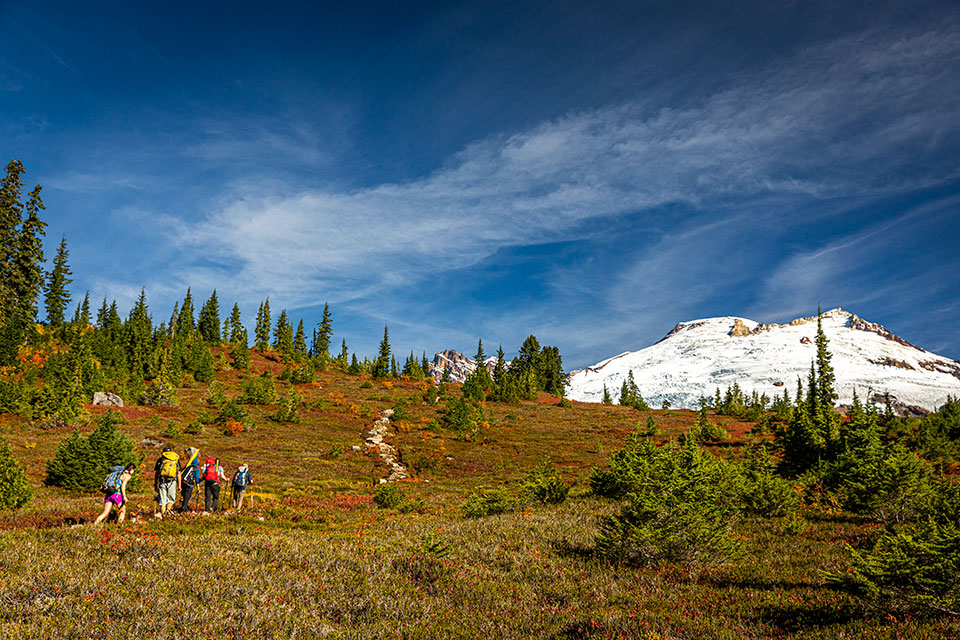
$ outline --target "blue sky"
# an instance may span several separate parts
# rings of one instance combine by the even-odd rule
[[[473,354],[477,339],[513,352],[529,333],[559,348],[569,369],[654,343],[679,321],[727,314],[775,323],[840,305],[942,355],[960,359],[960,252],[960,10],[955,3],[729,2],[516,2],[323,5],[220,3],[25,2],[0,0],[0,156],[23,161],[28,184],[43,184],[51,258],[61,233],[69,240],[74,295],[115,298],[124,309],[144,286],[156,321],[164,320],[189,285],[200,302],[216,287],[223,308],[238,300],[249,325],[263,297],[311,325],[329,301],[336,335],[361,354],[372,354],[387,322],[397,353],[458,349]]]

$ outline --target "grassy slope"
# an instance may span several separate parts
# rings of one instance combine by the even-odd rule
[[[361,389],[361,378],[323,371],[315,384],[297,387],[306,402],[325,400],[325,408],[301,408],[301,425],[279,425],[266,418],[275,407],[251,407],[258,428],[235,437],[220,435],[211,426],[200,436],[161,437],[170,420],[185,426],[205,406],[206,385],[178,391],[179,406],[173,409],[125,408],[126,429],[138,442],[147,435],[182,447],[193,444],[222,459],[230,473],[242,461],[252,466],[258,502],[244,515],[184,516],[161,522],[142,517],[152,511],[150,493],[135,495],[133,511],[142,519],[124,526],[70,528],[63,523],[92,518],[102,505],[97,496],[76,496],[40,486],[45,461],[68,432],[36,430],[11,416],[0,417],[0,433],[11,442],[37,488],[34,501],[25,511],[0,517],[0,637],[72,638],[181,637],[192,635],[251,638],[328,637],[660,637],[956,637],[960,628],[954,621],[877,619],[859,610],[852,600],[825,587],[820,570],[842,567],[845,543],[857,544],[875,531],[874,525],[810,514],[810,527],[796,536],[777,520],[746,520],[736,524],[749,552],[742,560],[690,583],[671,570],[655,571],[606,566],[589,555],[597,519],[616,505],[584,497],[587,471],[605,460],[646,415],[624,407],[580,404],[564,409],[552,397],[513,405],[487,405],[492,422],[478,442],[457,441],[450,432],[427,429],[438,408],[419,403],[423,383],[399,381]],[[458,509],[473,488],[518,482],[527,470],[548,455],[576,487],[566,504],[474,520],[463,519]],[[407,514],[376,508],[370,496],[385,468],[371,451],[353,451],[376,412],[394,405],[404,399],[409,417],[395,425],[387,439],[414,468],[417,481],[401,483],[407,496],[424,498],[426,510]],[[694,413],[654,411],[664,441],[692,425]],[[723,418],[734,438],[717,453],[736,454],[751,425]],[[222,371],[217,378],[231,398],[238,393],[240,374]],[[279,365],[255,356],[253,373]],[[438,542],[449,550],[440,558],[423,549]],[[158,450],[144,449],[150,469]],[[341,457],[330,453],[335,444],[345,451]]]

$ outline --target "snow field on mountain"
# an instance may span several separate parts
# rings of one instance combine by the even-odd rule
[[[771,326],[752,334],[759,324],[752,320],[728,316],[682,322],[670,335],[658,343],[639,351],[627,352],[571,374],[567,396],[574,400],[600,402],[605,383],[615,402],[630,369],[645,400],[652,406],[660,406],[665,399],[678,408],[696,408],[701,395],[712,395],[718,386],[722,391],[736,383],[747,393],[766,393],[770,398],[787,390],[792,398],[796,392],[798,376],[805,384],[815,355],[816,318],[795,321],[788,325]],[[840,404],[850,404],[855,389],[861,397],[888,392],[901,402],[931,410],[941,405],[948,395],[960,396],[960,379],[948,371],[960,371],[958,363],[910,345],[899,342],[872,331],[851,327],[860,319],[846,311],[836,309],[823,314],[822,322],[832,356]],[[741,336],[729,335],[738,320],[752,333]]]

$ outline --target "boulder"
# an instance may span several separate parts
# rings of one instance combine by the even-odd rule
[[[94,392],[92,404],[101,406],[124,407],[122,398],[116,394],[109,392]]]

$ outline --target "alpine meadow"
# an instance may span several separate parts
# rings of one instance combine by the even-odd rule
[[[960,167],[960,8],[950,2],[813,3],[517,2],[194,4],[37,3],[0,3],[0,496],[0,637],[44,640],[153,638],[568,639],[960,638]]]

